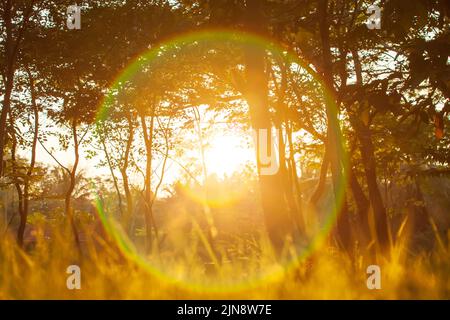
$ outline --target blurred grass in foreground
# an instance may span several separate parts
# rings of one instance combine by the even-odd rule
[[[110,242],[90,237],[84,245],[82,259],[78,258],[77,250],[73,243],[70,233],[55,232],[51,240],[45,239],[43,235],[38,233],[33,247],[26,250],[20,249],[11,234],[6,234],[0,242],[0,299],[222,299],[230,298],[237,299],[450,299],[450,248],[444,243],[450,243],[450,232],[446,232],[448,239],[437,239],[435,249],[414,254],[409,252],[406,240],[397,242],[387,259],[373,253],[369,256],[357,255],[352,258],[333,247],[324,245],[294,267],[289,268],[277,265],[262,242],[259,253],[239,261],[219,261],[214,265],[213,272],[208,272],[207,265],[197,258],[198,248],[189,248],[184,256],[170,256],[170,253],[161,253],[156,257],[150,257],[150,261],[158,261],[167,273],[177,272],[178,278],[186,281],[168,281],[132,258],[128,258]],[[278,275],[252,285],[237,287],[230,284],[230,279],[244,278],[265,268],[274,268],[279,271]],[[382,290],[369,290],[366,286],[367,275],[366,270],[368,264],[377,264],[381,266]],[[72,264],[80,265],[82,286],[81,290],[67,290],[66,285],[66,267]],[[185,285],[193,279],[203,279],[203,285],[199,287]],[[223,283],[219,288],[209,290],[208,283]]]

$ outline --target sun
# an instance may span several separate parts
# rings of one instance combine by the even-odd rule
[[[215,174],[220,177],[229,176],[243,168],[248,163],[254,161],[254,151],[249,147],[247,142],[248,138],[245,134],[240,134],[233,132],[215,132],[209,139],[207,148],[205,150],[205,160],[208,172],[208,174]]]

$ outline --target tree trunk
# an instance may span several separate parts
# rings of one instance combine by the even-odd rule
[[[385,209],[379,188],[376,170],[376,163],[371,131],[369,125],[364,123],[355,117],[354,124],[355,132],[359,140],[361,153],[369,194],[369,198],[374,215],[376,235],[378,240],[378,243],[382,249],[388,248],[390,242],[388,228],[386,209]],[[361,63],[360,62],[358,53],[356,50],[352,50],[352,54],[355,66],[355,71],[358,85],[362,86],[363,84]],[[359,105],[362,106],[362,101],[359,101]]]
[[[27,220],[27,216],[25,212],[23,207],[24,201],[24,194],[19,180],[19,174],[17,166],[16,154],[17,142],[15,134],[15,130],[13,126],[13,119],[11,114],[10,116],[11,126],[10,128],[11,132],[10,132],[12,140],[11,154],[12,170],[12,175],[15,187],[17,192],[18,198],[18,211],[20,220],[18,229],[17,234],[17,241],[19,246],[23,247],[24,234],[26,226]]]
[[[369,225],[368,217],[369,207],[369,201],[365,195],[358,181],[353,169],[350,166],[349,171],[349,177],[350,185],[357,209],[357,214],[359,222],[360,232],[361,239],[366,243],[370,242],[371,236]]]
[[[325,191],[326,179],[330,161],[328,149],[325,143],[325,150],[320,170],[319,179],[318,183],[315,190],[310,199],[310,204],[311,204],[315,207],[317,207],[318,202],[322,196]]]
[[[349,250],[351,246],[351,240],[350,227],[348,215],[348,208],[345,196],[345,190],[346,186],[344,182],[342,163],[344,155],[344,151],[341,139],[341,132],[339,123],[337,106],[335,104],[334,89],[332,71],[332,61],[329,34],[330,25],[328,19],[328,15],[327,11],[328,5],[328,0],[319,0],[318,8],[320,36],[321,37],[323,61],[322,70],[325,85],[329,92],[325,95],[326,113],[328,126],[327,131],[327,141],[330,163],[335,202],[335,207],[337,218],[336,222],[337,226],[336,234],[338,242],[344,249]]]
[[[260,157],[260,147],[258,142],[256,149],[260,192],[265,223],[268,235],[277,253],[280,253],[288,238],[292,238],[291,229],[292,223],[289,218],[289,209],[283,189],[282,178],[280,173],[283,169],[272,175],[267,175],[261,174],[262,163]],[[272,129],[268,101],[268,81],[267,74],[265,70],[265,53],[264,49],[249,46],[246,50],[246,75],[247,83],[245,96],[249,106],[252,128],[258,132],[265,129],[267,133],[267,145],[269,150],[276,150],[270,147],[275,145],[271,135]],[[263,26],[264,20],[261,2],[260,0],[249,0],[246,2],[248,17],[248,26],[253,32],[266,31]],[[280,162],[280,166],[285,166],[285,163]]]
[[[128,179],[127,172],[129,161],[129,157],[134,137],[134,131],[132,119],[130,114],[127,114],[128,128],[129,134],[124,155],[122,160],[123,160],[120,170],[122,177],[122,184],[124,189],[127,206],[127,209],[125,215],[122,220],[122,223],[128,235],[133,236],[131,229],[131,221],[133,214],[133,200],[130,188]]]
[[[77,129],[78,124],[76,119],[74,118],[71,124],[74,146],[74,150],[75,160],[71,170],[68,171],[69,177],[69,185],[65,195],[65,214],[68,220],[70,228],[72,229],[73,234],[76,245],[81,255],[81,246],[78,233],[75,222],[74,217],[74,213],[73,209],[71,205],[72,195],[76,185],[76,175],[77,169],[79,162],[79,145]]]
[[[217,235],[217,231],[211,211],[208,200],[209,191],[208,174],[205,155],[205,151],[202,132],[201,127],[201,118],[200,113],[197,107],[193,107],[194,118],[197,128],[197,132],[199,143],[200,153],[201,157],[202,171],[204,179],[203,186],[202,205],[203,213],[205,218],[206,226],[206,233],[209,244],[214,252],[216,253],[214,242],[214,239]]]
[[[146,226],[146,248],[147,252],[151,252],[153,247],[152,236],[153,230],[154,228],[157,245],[158,243],[158,234],[156,226],[153,215],[152,206],[151,176],[152,164],[152,152],[153,136],[155,112],[154,106],[151,112],[150,128],[148,128],[146,123],[145,116],[141,114],[140,116],[144,139],[146,151],[146,166],[144,182],[144,198],[145,212],[144,214]]]
[[[127,169],[128,168],[124,167],[120,170],[122,177],[122,187],[123,185],[126,201],[126,211],[124,216],[122,220],[122,224],[128,235],[132,235],[131,230],[131,222],[134,208],[133,207],[133,200],[129,184],[129,182],[127,174]]]
[[[299,178],[296,165],[294,154],[294,149],[292,135],[292,129],[290,125],[289,121],[286,121],[286,127],[287,141],[290,155],[288,163],[289,163],[288,170],[289,168],[289,184],[290,192],[293,198],[293,207],[295,208],[295,212],[294,221],[296,221],[299,232],[304,233],[306,230],[305,222],[305,218],[303,214],[302,201],[302,193],[299,182]]]
[[[14,61],[15,59],[14,54],[12,32],[12,0],[6,0],[3,13],[4,19],[6,36],[5,43],[5,65],[4,76],[6,77],[5,82],[5,90],[3,100],[3,105],[0,117],[0,177],[4,175],[4,165],[3,163],[4,149],[7,137],[7,117],[9,113],[11,101],[10,100],[13,87],[14,77]]]
[[[118,203],[120,215],[121,219],[123,219],[123,214],[124,216],[123,210],[122,197],[118,183],[117,178],[114,172],[114,168],[106,145],[104,136],[101,136],[100,139],[102,146],[107,162],[113,181],[114,188],[115,188],[118,199]],[[103,135],[103,133],[100,134]]]
[[[11,96],[14,83],[15,65],[20,44],[22,40],[25,29],[32,12],[34,4],[34,1],[30,1],[26,10],[22,14],[23,19],[19,28],[18,27],[15,42],[13,38],[13,33],[16,26],[13,25],[13,0],[5,0],[3,7],[3,19],[5,26],[5,45],[4,43],[5,51],[5,68],[2,72],[4,77],[5,87],[2,110],[0,114],[0,177],[4,176],[4,165],[3,161],[4,155],[4,149],[6,144],[7,134],[7,117],[9,113],[11,105]]]
[[[28,216],[29,210],[29,199],[30,201],[29,191],[30,183],[34,169],[36,160],[36,149],[38,137],[39,127],[39,112],[38,107],[36,103],[36,96],[34,84],[31,73],[28,67],[26,67],[30,83],[31,101],[34,117],[34,130],[31,151],[31,155],[30,164],[27,171],[24,183],[24,195],[23,214],[25,219],[25,223]]]

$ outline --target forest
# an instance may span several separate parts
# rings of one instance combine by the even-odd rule
[[[0,299],[450,299],[450,22],[450,2],[441,0],[73,0],[0,0]]]

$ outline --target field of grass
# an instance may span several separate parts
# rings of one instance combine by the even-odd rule
[[[84,243],[81,259],[70,233],[56,232],[50,241],[38,233],[32,248],[20,249],[11,233],[7,234],[0,242],[0,299],[230,299],[450,299],[450,248],[444,243],[450,243],[450,231],[446,239],[437,238],[435,250],[413,253],[408,248],[406,236],[394,246],[388,256],[377,255],[373,251],[370,257],[358,253],[351,257],[333,247],[326,241],[308,255],[294,263],[279,263],[265,247],[264,243],[259,243],[260,250],[244,259],[220,259],[216,257],[209,266],[199,258],[200,248],[192,247],[185,250],[183,255],[177,255],[166,252],[155,253],[145,258],[121,249],[114,242],[102,240],[92,236]],[[381,269],[381,290],[369,290],[366,285],[367,278],[366,269],[368,264],[378,264]],[[68,265],[78,264],[81,269],[81,290],[69,290],[66,285]],[[263,274],[258,279],[257,274]]]

